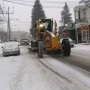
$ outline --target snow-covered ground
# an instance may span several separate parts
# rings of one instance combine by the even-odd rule
[[[0,86],[0,90],[12,90],[10,88],[12,87],[10,85],[12,84],[10,83],[12,79],[15,75],[17,71],[21,61],[19,57],[16,61],[13,57],[14,56],[8,57],[3,57],[2,52],[2,48],[1,48],[3,45],[4,44],[0,44]],[[18,57],[18,56],[17,55],[17,57]]]
[[[15,56],[3,57],[2,52],[2,48],[1,47],[0,49],[0,90],[90,90],[90,77],[88,76],[87,76],[78,70],[75,69],[71,67],[66,65],[63,63],[56,60],[52,58],[47,56],[47,55],[42,59],[40,60],[51,68],[48,69],[44,67],[44,66],[40,64],[36,58],[33,54],[34,53],[29,53],[27,49],[26,48],[21,46],[21,55],[17,56]],[[72,48],[72,52],[73,50],[86,51],[90,51],[90,45],[82,45],[78,44],[77,46],[76,44],[74,48]],[[54,71],[53,71],[54,69],[57,73],[56,76]],[[2,47],[3,44],[0,44],[0,48],[1,46]],[[49,69],[52,68],[53,70]]]
[[[76,50],[81,51],[79,50],[84,51],[90,51],[90,43],[89,45],[85,44],[87,45],[83,44],[75,44],[73,48],[72,49],[72,50]]]
[[[75,44],[75,48],[74,46],[71,50],[71,55],[75,56],[79,59],[77,60],[84,64],[90,66],[90,43],[89,45],[79,44]]]

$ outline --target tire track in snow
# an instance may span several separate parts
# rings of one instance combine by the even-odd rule
[[[82,59],[84,62],[85,59],[81,57],[77,56],[77,57],[73,55],[69,56],[71,57],[66,57],[58,55],[53,55],[50,57],[52,57],[59,61],[69,65],[72,66],[78,67],[79,68],[89,73],[88,74],[90,73],[90,65],[83,62],[82,63]]]
[[[45,67],[55,74],[64,79],[70,83],[72,83],[72,81],[71,81],[67,78],[63,76],[62,75],[51,68],[39,59],[36,55],[36,53],[34,53],[35,58],[36,56],[37,61],[38,61]]]
[[[71,80],[68,78],[62,75],[51,67],[49,66],[38,58],[34,52],[34,54],[35,56],[38,61],[44,66],[55,74],[69,82],[69,83],[73,83],[72,80]],[[81,81],[77,79],[78,80],[75,80],[80,82],[84,85],[86,85],[86,84],[87,83],[83,83],[82,79]],[[89,90],[90,89],[90,87],[90,86],[87,85],[87,88],[89,88],[89,89],[87,89],[85,90]],[[56,60],[56,59],[55,58],[55,60]]]
[[[22,90],[22,87],[20,87],[20,84],[25,73],[26,65],[27,67],[27,61],[26,63],[24,58],[25,58],[24,56],[22,60],[21,58],[21,62],[16,73],[16,76],[14,77],[13,78],[11,82],[10,81],[10,86],[11,90]],[[28,50],[26,51],[26,49],[25,49],[26,48],[20,47],[24,49],[22,49],[24,51],[21,51],[21,53],[22,57],[27,51],[28,52]],[[21,56],[20,55],[20,57],[21,57]]]
[[[69,84],[73,86],[74,85],[76,87],[76,89],[72,89],[72,90],[78,90],[79,89],[79,90],[90,90],[90,86],[89,85],[87,85],[87,82],[89,82],[89,81],[86,81],[88,79],[88,77],[85,79],[84,80],[86,83],[85,83],[81,80],[81,78],[76,78],[76,79],[73,77],[73,74],[70,75],[68,71],[68,69],[66,69],[67,71],[64,72],[64,73],[61,73],[61,72],[63,72],[62,69],[61,72],[58,71],[58,70],[55,70],[55,68],[53,68],[52,63],[51,64],[50,63],[48,64],[48,62],[47,61],[48,59],[42,59],[41,58],[39,59],[38,56],[36,55],[36,52],[30,52],[33,53],[36,58],[37,62],[38,62],[48,70],[51,71],[53,73],[53,75],[59,76],[58,77],[62,78],[64,80],[69,83]],[[75,69],[75,67],[71,67],[70,71],[75,70],[75,73],[77,73],[77,75],[74,76],[77,76],[78,75],[78,76],[80,76],[80,73]],[[70,65],[67,64],[66,63],[63,63],[61,62],[62,64],[61,64],[61,69],[63,64],[66,64],[65,66],[66,66],[70,68]],[[57,59],[54,60],[59,61]],[[85,76],[83,74],[81,76]],[[50,55],[48,55],[50,57]],[[68,90],[70,90],[69,88]],[[46,60],[46,63],[45,60]],[[52,56],[51,57],[52,58]],[[86,89],[86,88],[88,88]],[[44,61],[43,60],[44,60]],[[58,64],[59,65],[59,64]],[[72,65],[73,66],[73,65]],[[81,70],[80,70],[81,71]],[[60,73],[61,73],[61,74]],[[66,90],[66,89],[65,90]]]

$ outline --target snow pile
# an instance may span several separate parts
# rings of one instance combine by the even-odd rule
[[[1,48],[3,45],[4,44],[0,43],[0,57],[2,54],[2,48]]]
[[[18,56],[16,56],[12,57],[14,56],[7,57],[3,57],[2,52],[2,48],[1,47],[4,45],[0,43],[0,86],[0,90],[12,90],[10,89],[11,87],[12,82],[11,81],[14,76],[15,78],[15,73],[17,73],[18,67],[19,67],[21,62],[23,61],[19,59],[21,58]]]
[[[12,58],[14,57],[4,57],[3,59],[1,55],[0,58],[0,90],[10,90],[11,85],[11,81],[13,77],[14,75],[15,77],[15,74],[18,68],[19,64],[20,63],[16,62],[17,61]]]
[[[0,49],[3,45],[2,42],[1,44],[0,42]]]
[[[83,51],[90,51],[90,45],[77,44],[76,43],[72,49],[73,50],[77,50],[80,51],[78,50]]]

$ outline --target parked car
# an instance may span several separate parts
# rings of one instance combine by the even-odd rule
[[[16,54],[19,55],[20,55],[20,48],[17,43],[18,42],[8,42],[4,43],[3,47],[2,45],[3,56],[12,55]]]
[[[69,40],[71,48],[72,47],[74,47],[74,41],[70,38],[66,38]],[[61,38],[60,41],[61,44],[63,42],[61,41],[65,38]]]

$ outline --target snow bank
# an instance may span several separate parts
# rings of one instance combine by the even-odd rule
[[[3,43],[0,43],[0,49],[3,45]]]
[[[90,45],[79,44],[75,44],[75,45],[72,49],[72,50],[76,50],[85,51],[90,51]]]
[[[14,74],[17,73],[18,67],[19,67],[21,62],[22,62],[22,59],[21,61],[19,56],[16,56],[12,57],[14,56],[7,57],[3,57],[2,52],[2,48],[1,48],[3,45],[4,44],[0,43],[0,90],[12,90],[10,89],[11,87],[12,81],[11,83],[12,78],[16,75]]]
[[[0,90],[10,90],[11,84],[11,80],[13,77],[14,75],[15,77],[15,74],[18,68],[19,64],[19,63],[14,60],[13,61],[13,57],[4,57],[3,59],[1,55],[0,57]]]
[[[0,57],[2,54],[2,48],[1,48],[3,45],[4,44],[0,43]]]

